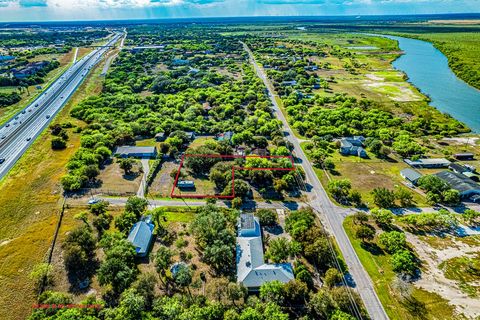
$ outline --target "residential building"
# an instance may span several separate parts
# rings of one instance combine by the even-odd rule
[[[297,82],[296,80],[292,80],[290,81],[284,81],[281,83],[283,87],[284,86],[294,86],[298,83]]]
[[[239,220],[236,253],[237,282],[242,284],[250,291],[256,292],[264,283],[277,280],[283,283],[286,283],[294,279],[293,269],[290,263],[269,264],[265,263],[264,258],[261,230],[259,220],[251,214],[241,214]]]
[[[474,160],[474,154],[472,153],[468,153],[469,152],[465,153],[460,153],[454,154],[454,158],[458,160],[464,160],[462,161],[469,160]]]
[[[411,166],[415,168],[447,168],[450,164],[451,162],[446,159],[442,158],[431,158],[427,159],[420,159],[416,160],[404,159],[404,162]]]
[[[462,174],[450,171],[445,170],[437,173],[435,175],[445,182],[449,184],[451,188],[457,190],[460,194],[462,198],[468,198],[474,195],[480,195],[480,185],[474,182],[473,180]]]
[[[472,170],[470,170],[466,167],[457,163],[452,163],[449,165],[449,169],[457,173],[464,174],[465,172],[469,172]]]
[[[148,216],[134,224],[129,233],[127,240],[135,246],[136,253],[138,257],[144,257],[148,255],[148,254],[153,236],[154,225],[151,221],[151,216]]]
[[[354,155],[363,158],[367,158],[368,156],[367,152],[366,151],[363,147],[363,146],[365,139],[363,136],[356,136],[352,137],[342,138],[340,141],[340,153],[345,156],[350,155]]]
[[[184,132],[186,133],[187,137],[190,141],[193,141],[196,137],[196,136],[195,132],[188,131]]]
[[[408,168],[407,168],[400,171],[400,175],[406,180],[413,184],[414,185],[416,185],[418,181],[422,176],[422,174],[415,170]]]
[[[160,132],[155,135],[155,139],[157,142],[161,142],[165,140],[166,139],[165,134],[164,132]]]
[[[124,158],[132,157],[135,158],[156,158],[157,154],[157,151],[155,146],[142,146],[144,147],[136,146],[120,146],[115,150],[114,155]]]
[[[234,134],[232,131],[226,131],[228,132],[221,133],[217,135],[217,140],[220,141],[228,141],[230,142]]]
[[[19,79],[23,79],[36,74],[39,71],[49,64],[49,62],[47,61],[37,61],[39,62],[35,62],[31,63],[24,67],[19,69],[12,69],[12,73],[14,77]]]

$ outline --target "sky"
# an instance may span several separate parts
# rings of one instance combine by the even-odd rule
[[[259,0],[255,1],[251,0],[0,0],[0,21],[4,22],[13,21],[92,20],[168,18],[243,16],[311,16],[334,15],[381,15],[404,14],[469,13],[480,13],[480,0]]]

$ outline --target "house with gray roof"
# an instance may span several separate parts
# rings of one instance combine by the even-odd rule
[[[468,198],[474,195],[480,195],[480,185],[468,177],[462,174],[455,172],[445,170],[437,173],[435,175],[448,184],[453,189],[457,190],[462,198]]]
[[[407,168],[400,171],[400,175],[406,180],[413,184],[414,185],[416,185],[418,181],[422,176],[422,174],[415,170],[408,168]]]
[[[365,139],[363,136],[356,136],[352,137],[342,138],[340,141],[340,153],[345,156],[350,155],[354,155],[363,158],[367,158],[367,155],[368,156],[366,151],[363,147]]]
[[[269,264],[265,263],[264,258],[263,247],[260,224],[258,218],[250,214],[241,214],[239,221],[236,252],[237,282],[242,284],[250,291],[257,292],[263,283],[277,280],[281,282],[286,283],[294,279],[293,269],[290,263]]]
[[[452,163],[448,160],[443,158],[426,158],[424,159],[413,160],[409,159],[404,159],[404,162],[411,166],[415,168],[446,168]]]
[[[132,157],[135,158],[156,158],[157,154],[157,152],[156,147],[152,146],[120,146],[115,150],[114,155],[124,158]]]
[[[148,216],[134,224],[129,233],[127,240],[135,246],[136,253],[138,257],[143,257],[147,256],[149,251],[151,242],[153,237],[154,224],[151,221],[151,216]]]

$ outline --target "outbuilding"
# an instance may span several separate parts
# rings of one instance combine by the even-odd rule
[[[121,147],[117,147],[116,151],[113,153],[117,156],[124,158],[132,157],[135,158],[156,158],[157,154],[157,152],[156,147],[152,146],[153,147],[147,146],[140,147],[138,146],[119,146]]]
[[[460,153],[454,154],[454,158],[458,160],[468,161],[469,160],[474,160],[474,155],[475,154],[466,152],[464,153]]]
[[[422,176],[422,174],[415,170],[408,168],[407,168],[400,171],[400,175],[406,180],[413,184],[414,185],[416,185],[418,181]]]
[[[474,195],[480,195],[480,185],[474,182],[473,180],[462,174],[450,171],[445,170],[435,174],[438,177],[443,181],[447,183],[451,188],[457,190],[462,198],[466,198],[470,197]]]
[[[448,160],[443,158],[430,158],[428,159],[420,159],[416,160],[404,159],[404,162],[411,166],[415,168],[446,168],[452,163]]]

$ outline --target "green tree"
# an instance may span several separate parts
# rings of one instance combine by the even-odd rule
[[[376,209],[372,209],[371,213],[376,223],[381,227],[390,227],[392,224],[394,218],[394,214],[389,210],[385,209],[378,209],[374,208]]]
[[[259,219],[260,224],[263,226],[273,226],[277,224],[277,214],[275,211],[268,209],[259,209],[256,211],[256,215]]]
[[[443,199],[444,202],[448,204],[453,205],[458,204],[460,201],[460,194],[458,190],[452,189],[448,189],[450,190],[447,190],[442,193]]]
[[[400,205],[403,207],[409,207],[413,206],[414,202],[413,201],[413,197],[412,193],[403,188],[400,188],[396,193],[396,198],[400,201]]]
[[[342,282],[343,278],[343,277],[342,273],[335,268],[329,268],[325,274],[324,278],[324,282],[327,287],[333,287],[340,284]]]
[[[379,244],[383,247],[384,247],[386,251],[392,254],[393,253],[397,252],[406,248],[406,238],[404,233],[402,232],[395,231],[391,231],[389,232],[385,232],[379,235]]]
[[[312,295],[308,304],[309,314],[315,319],[328,319],[335,309],[335,303],[332,298],[329,292],[326,288],[321,288],[318,292]]]
[[[166,277],[167,271],[170,267],[172,263],[173,253],[168,247],[161,245],[156,252],[155,255],[154,261],[156,269],[160,277],[160,279],[165,286],[166,283],[165,279]]]
[[[374,203],[381,208],[390,208],[394,206],[395,204],[395,193],[392,191],[388,189],[381,187],[383,188],[374,188],[372,192],[372,194],[374,198]]]
[[[370,241],[374,239],[375,233],[374,229],[371,226],[367,225],[361,225],[357,227],[355,233],[356,238],[360,239],[364,242]]]
[[[342,179],[340,180],[333,180],[329,181],[328,185],[328,189],[331,194],[337,201],[342,202],[342,203],[347,201],[349,194],[351,190],[351,184],[350,180],[346,179]]]
[[[463,218],[466,223],[473,226],[478,225],[480,218],[480,212],[476,211],[472,209],[466,209],[463,214]]]
[[[398,273],[402,273],[413,276],[416,272],[417,266],[416,260],[413,254],[409,250],[403,249],[405,250],[400,250],[394,253],[391,258],[392,269]]]
[[[146,209],[148,205],[148,201],[146,199],[135,196],[133,196],[128,198],[125,207],[125,211],[131,212],[134,213],[138,220],[142,214],[143,214]]]
[[[63,138],[59,137],[53,137],[51,141],[51,148],[54,150],[58,150],[65,149],[66,147],[66,142]]]
[[[260,298],[267,303],[270,302],[280,305],[284,304],[285,297],[284,284],[277,280],[272,280],[274,281],[265,282],[260,288]]]
[[[130,174],[134,164],[135,164],[135,160],[131,158],[121,158],[118,160],[119,166],[122,170],[124,170],[125,175],[129,175]]]
[[[29,279],[33,281],[35,285],[36,290],[38,290],[43,286],[49,286],[53,285],[53,267],[51,264],[45,263],[40,263],[35,265],[29,275]]]

